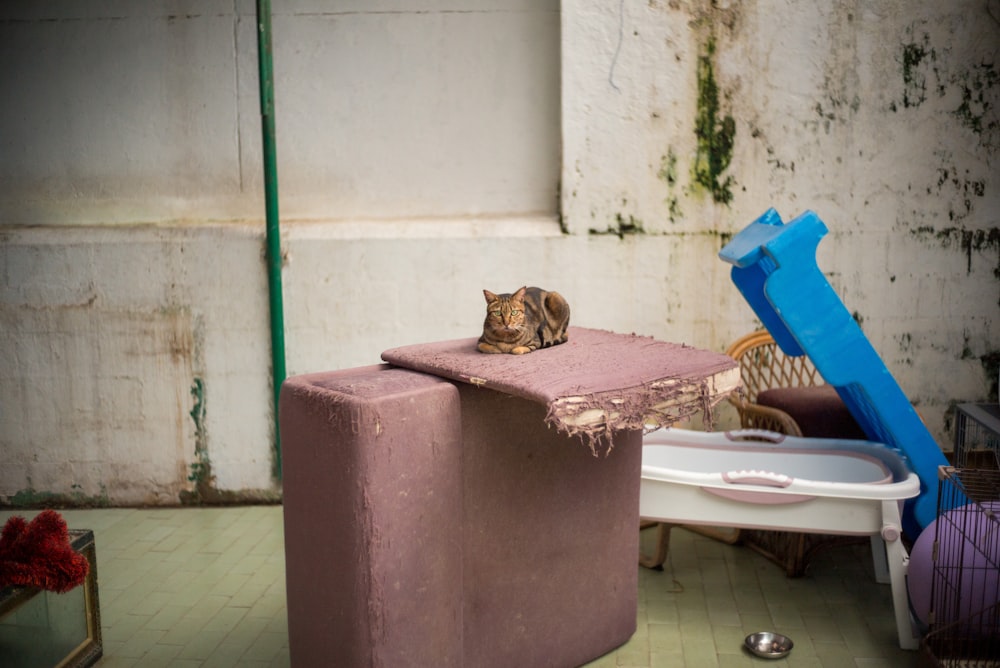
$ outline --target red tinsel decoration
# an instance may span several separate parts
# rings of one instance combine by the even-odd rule
[[[11,516],[0,534],[0,587],[12,585],[36,587],[60,593],[68,591],[84,582],[89,571],[89,563],[85,556],[73,550],[70,544],[66,522],[59,513],[51,510],[44,510],[27,524],[22,516]]]

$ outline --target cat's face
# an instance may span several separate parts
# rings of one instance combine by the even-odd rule
[[[487,290],[483,290],[487,305],[487,311],[486,326],[498,333],[503,332],[514,333],[522,330],[525,322],[524,303],[525,287],[510,295],[497,295]]]

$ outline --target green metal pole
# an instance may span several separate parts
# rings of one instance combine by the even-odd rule
[[[259,82],[263,143],[263,157],[266,215],[266,259],[268,276],[272,361],[273,400],[275,422],[273,476],[280,482],[282,475],[282,461],[278,415],[278,408],[281,386],[286,376],[282,285],[282,260],[280,238],[275,123],[271,20],[270,0],[257,0]]]

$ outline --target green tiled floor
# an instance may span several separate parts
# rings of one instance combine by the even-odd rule
[[[188,666],[290,666],[285,601],[282,514],[279,506],[214,508],[61,510],[71,528],[94,530],[97,549],[100,598],[105,655],[99,666]],[[640,569],[638,631],[626,645],[588,665],[595,667],[700,667],[758,665],[876,668],[918,665],[917,653],[898,650],[889,587],[874,583],[869,547],[836,548],[816,558],[806,578],[787,580],[780,569],[748,549],[727,545],[679,528],[673,532],[671,557],[663,573]],[[792,636],[796,647],[786,660],[758,660],[742,651],[742,638],[749,632],[766,629]],[[0,521],[14,513],[0,511]]]
[[[790,579],[776,566],[748,548],[728,545],[682,529],[672,531],[670,556],[663,572],[640,569],[638,630],[630,641],[615,652],[588,665],[592,667],[630,666],[641,667],[717,667],[762,665],[836,668],[843,667],[907,667],[919,665],[918,653],[901,650],[898,645],[889,585],[876,584],[869,545],[832,548],[815,558],[805,578]],[[745,635],[760,630],[775,630],[792,638],[796,646],[786,659],[775,661],[755,658],[741,648]],[[643,534],[644,544],[651,545],[652,531]]]
[[[93,529],[95,537],[104,657],[98,666],[182,667],[239,666],[290,666],[285,601],[282,517],[280,506],[192,509],[114,509],[61,511],[71,529]],[[0,519],[13,514],[0,511]],[[23,512],[25,518],[36,513]]]

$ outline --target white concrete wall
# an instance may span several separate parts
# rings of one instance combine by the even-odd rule
[[[385,347],[479,334],[483,287],[505,291],[526,283],[559,289],[571,300],[574,324],[647,334],[719,350],[755,323],[716,254],[729,236],[773,205],[788,219],[811,207],[832,229],[820,248],[820,264],[944,447],[951,403],[996,398],[996,366],[1000,353],[1000,185],[995,167],[1000,140],[997,2],[751,2],[459,0],[274,1],[274,31],[288,369],[291,374],[376,363]],[[29,503],[56,496],[83,502],[168,504],[191,498],[274,498],[273,437],[254,16],[251,1],[11,2],[0,7],[0,91],[0,448],[0,502]],[[734,131],[731,155],[723,151],[715,198],[696,182],[696,120],[706,109],[707,71],[718,89],[715,134]]]

